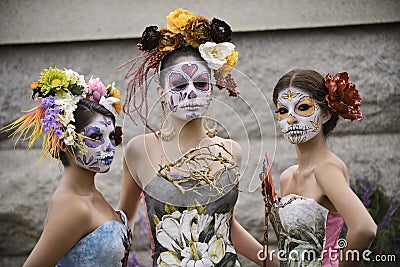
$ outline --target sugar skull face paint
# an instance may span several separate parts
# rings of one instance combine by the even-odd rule
[[[278,120],[284,137],[294,144],[303,143],[313,138],[320,132],[322,123],[322,113],[318,105],[309,94],[300,89],[294,88],[290,88],[283,90],[278,94],[277,107]]]
[[[199,63],[184,62],[173,67],[167,77],[164,87],[166,90],[165,96],[168,107],[172,114],[174,116],[182,120],[191,120],[196,119],[204,115],[208,108],[211,98],[211,83],[209,71],[203,64]]]
[[[81,167],[95,172],[104,173],[108,171],[113,160],[115,152],[115,128],[113,124],[111,119],[99,114],[94,119],[88,126],[86,126],[80,134],[88,138],[83,138],[83,142],[86,147],[86,153],[83,154],[79,149],[75,154],[77,165]]]

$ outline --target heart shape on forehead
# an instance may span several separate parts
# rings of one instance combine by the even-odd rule
[[[187,74],[191,78],[192,78],[194,74],[195,74],[198,69],[198,66],[195,64],[183,64],[181,68],[183,72]]]

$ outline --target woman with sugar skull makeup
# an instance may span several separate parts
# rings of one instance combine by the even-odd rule
[[[279,239],[279,248],[285,252],[280,258],[282,266],[291,266],[295,264],[299,266],[358,266],[362,263],[347,256],[346,252],[355,249],[359,251],[360,259],[363,251],[368,249],[375,235],[377,227],[372,218],[357,196],[350,188],[347,168],[344,162],[331,151],[326,143],[326,136],[335,128],[339,115],[348,120],[361,119],[362,115],[359,108],[361,99],[355,85],[347,81],[349,75],[345,72],[339,73],[332,77],[329,73],[324,77],[312,70],[293,70],[282,76],[275,87],[273,93],[273,100],[276,106],[278,121],[284,138],[296,146],[298,165],[291,166],[280,175],[280,187],[281,199],[273,218]],[[338,239],[344,221],[348,227],[346,242]],[[344,249],[343,254],[338,253],[340,248]],[[344,255],[339,261],[339,255]]]
[[[33,91],[33,96],[37,95],[40,104],[29,113],[7,126],[4,130],[14,130],[13,135],[20,134],[23,140],[28,139],[30,146],[43,134],[43,140],[41,160],[49,154],[61,162],[64,167],[61,179],[51,200],[47,214],[44,228],[40,238],[23,266],[127,266],[128,257],[131,241],[131,232],[127,218],[122,211],[113,209],[96,187],[95,182],[95,174],[108,172],[114,157],[116,146],[121,142],[122,132],[120,127],[115,127],[116,116],[120,112],[119,91],[112,84],[105,87],[99,78],[91,78],[87,84],[83,76],[71,70],[65,69],[50,68],[43,71],[39,80],[31,84]]]
[[[235,141],[215,136],[215,129],[204,127],[202,119],[209,107],[212,97],[212,73],[216,81],[216,86],[221,89],[226,89],[232,97],[237,95],[236,86],[230,74],[237,60],[237,54],[234,50],[234,45],[229,42],[231,38],[231,28],[224,22],[215,18],[210,22],[202,16],[196,16],[190,11],[179,9],[169,14],[167,27],[159,30],[156,25],[147,27],[138,46],[142,51],[141,55],[128,62],[133,64],[126,75],[130,80],[124,111],[132,118],[131,111],[136,113],[151,133],[136,136],[129,141],[124,153],[123,177],[119,208],[125,211],[133,226],[141,195],[142,196],[149,225],[153,261],[152,266],[241,266],[238,260],[237,251],[261,265],[256,253],[263,247],[245,231],[235,219],[233,210],[238,196],[238,176],[242,155],[241,148]],[[159,85],[157,89],[163,112],[160,130],[156,131],[148,124],[147,95],[149,82],[154,76],[147,76],[151,68],[159,77]]]

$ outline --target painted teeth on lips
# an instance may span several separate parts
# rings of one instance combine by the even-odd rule
[[[109,156],[105,157],[98,160],[106,165],[110,165],[111,164],[113,160],[113,156]]]
[[[307,127],[301,127],[297,125],[293,127],[291,127],[287,130],[285,134],[298,135],[303,135],[308,131]]]
[[[188,103],[190,104],[185,104],[180,107],[180,108],[190,111],[194,111],[199,109],[203,107],[204,106],[203,104],[193,103]]]

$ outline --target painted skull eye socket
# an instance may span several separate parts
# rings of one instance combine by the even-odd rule
[[[308,96],[301,98],[300,100],[296,105],[295,109],[295,113],[301,116],[311,116],[315,111],[315,106],[314,102],[312,98]]]
[[[171,72],[168,78],[168,83],[169,87],[172,91],[177,92],[184,90],[188,85],[188,81],[187,80],[182,74],[174,72]]]
[[[196,89],[203,91],[208,91],[209,85],[207,82],[195,82],[193,83]]]
[[[277,107],[277,111],[275,111],[278,115],[278,120],[281,120],[287,117],[289,112],[289,111],[285,106],[278,102]]]
[[[279,115],[283,115],[289,112],[288,111],[286,108],[285,108],[280,108],[275,112],[278,113]]]
[[[197,76],[193,82],[194,87],[198,90],[203,91],[208,91],[210,88],[210,79],[208,73],[203,73],[198,76],[198,78]]]
[[[101,131],[98,127],[90,126],[84,129],[83,134],[83,135],[88,137],[83,139],[84,143],[89,147],[93,148],[98,146],[104,143],[104,140],[103,135]]]
[[[307,104],[302,104],[298,107],[299,111],[305,111],[309,109],[310,107],[311,109],[311,106]]]

